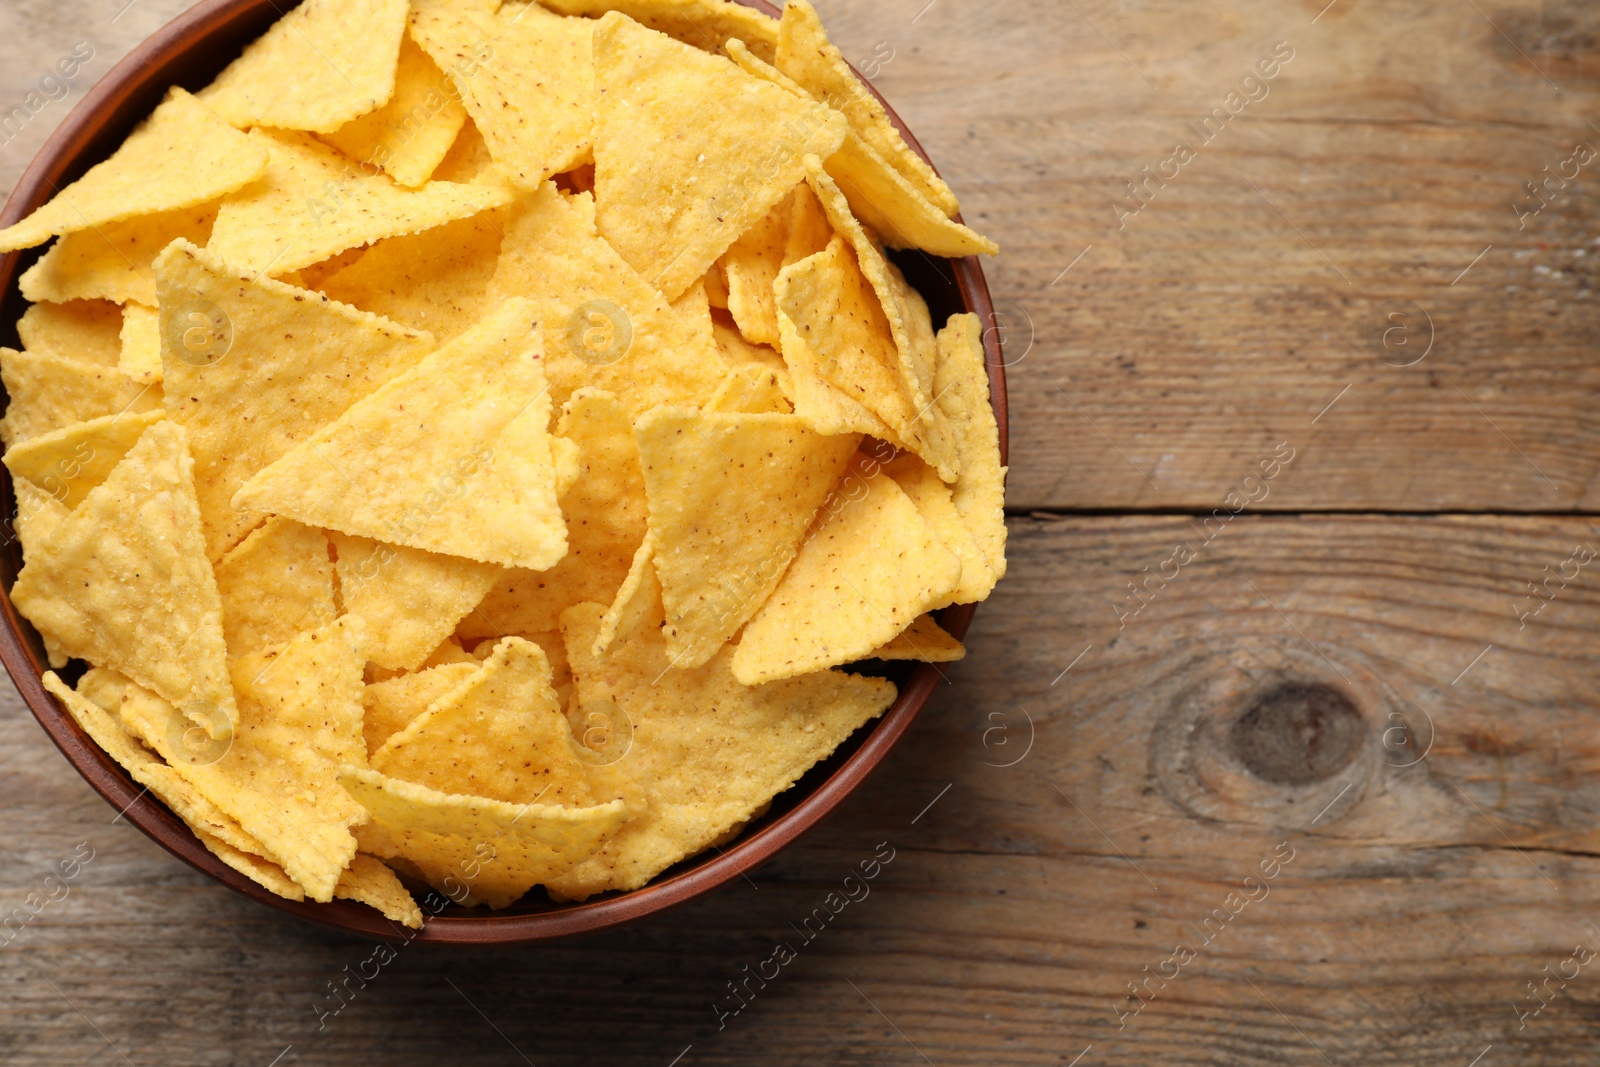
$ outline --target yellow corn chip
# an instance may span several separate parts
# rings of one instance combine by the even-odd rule
[[[706,290],[709,305],[714,308],[726,310],[728,303],[728,295],[726,273],[720,260],[707,271],[701,280]]]
[[[821,358],[812,348],[808,337],[783,308],[790,301],[789,282],[793,270],[804,270],[802,265],[781,271],[776,290],[779,308],[779,321],[783,358],[789,375],[786,392],[799,416],[820,433],[832,435],[854,433],[871,435],[902,449],[908,447],[901,437],[881,418],[860,400],[835,386],[822,372]],[[832,333],[838,323],[816,323]]]
[[[34,437],[6,451],[3,464],[15,475],[28,480],[52,495],[68,509],[75,509],[92,489],[104,482],[149,426],[165,417],[160,409],[149,412],[104,416]]]
[[[880,156],[898,170],[919,193],[949,217],[959,210],[956,197],[930,166],[907,145],[880,102],[849,67],[836,47],[829,41],[818,14],[807,0],[785,3],[775,55],[776,68],[821,101],[846,115],[852,130]]]
[[[542,803],[582,808],[600,799],[589,785],[590,765],[582,759],[552,684],[554,675],[541,647],[520,637],[506,637],[470,679],[435,702],[371,756],[373,770],[444,792],[483,797],[515,804]]]
[[[789,414],[794,409],[786,397],[778,370],[753,362],[741,364],[731,368],[723,384],[704,409],[711,412]]]
[[[371,247],[357,261],[327,278],[319,288],[331,298],[431,333],[442,343],[455,339],[487,316],[494,308],[487,291],[497,267],[509,208],[485,212],[415,234],[384,239]]]
[[[157,300],[152,261],[172,241],[181,237],[202,246],[209,238],[216,213],[216,204],[204,204],[174,211],[136,217],[65,235],[19,280],[22,293],[29,301],[63,301],[101,298],[118,303],[134,302],[153,307]]]
[[[118,366],[122,373],[132,380],[144,386],[161,382],[161,353],[158,309],[130,302],[125,308],[121,337],[122,346]]]
[[[705,301],[669,305],[595,231],[592,199],[584,193],[567,200],[549,182],[530,198],[525,211],[508,226],[499,267],[490,291],[493,304],[514,295],[532,299],[544,328],[544,347],[553,403],[562,404],[580,387],[591,386],[614,393],[634,417],[664,402],[697,406],[709,398],[720,383],[726,367],[718,354]]]
[[[38,246],[52,236],[73,233],[124,220],[203,204],[239,189],[264,175],[267,163],[266,153],[183,90],[173,87],[165,100],[108,160],[95,167],[22,222],[0,232],[0,253]]]
[[[568,532],[569,552],[552,570],[534,571],[518,568],[505,571],[494,589],[463,622],[460,631],[466,638],[548,632],[558,629],[560,613],[577,602],[611,602],[627,575],[631,558],[646,534],[647,518],[644,484],[630,418],[616,397],[599,390],[580,389],[566,403],[557,439],[576,443],[580,470],[572,490],[560,499]]]
[[[354,160],[382,167],[400,185],[413,188],[425,185],[451,149],[467,117],[452,87],[432,60],[408,36],[401,42],[394,94],[385,106],[351,121],[322,138]]]
[[[602,655],[619,639],[625,642],[647,630],[659,630],[664,622],[661,585],[655,567],[655,540],[647,534],[634,556],[627,576],[601,621],[592,648],[592,653],[596,658]]]
[[[419,189],[405,189],[381,172],[371,174],[307,134],[256,130],[248,135],[253,143],[270,151],[270,162],[263,180],[222,202],[207,250],[228,263],[260,273],[280,275],[316,264],[347,250],[388,237],[418,232],[510,203],[511,193],[495,187],[431,182]]]
[[[38,548],[56,527],[71,511],[46,490],[27,480],[17,480],[13,482],[18,514],[14,521],[15,532],[24,549],[25,554]]]
[[[834,235],[832,225],[815,193],[808,183],[796,187],[791,196],[791,209],[784,262],[785,267],[826,249]]]
[[[25,350],[33,353],[54,355],[98,366],[118,366],[122,344],[120,336],[124,322],[123,310],[105,300],[74,300],[66,303],[40,303],[30,306],[18,322],[18,331]]]
[[[116,672],[98,667],[91,667],[81,676],[75,691],[115,718],[119,717],[123,696],[133,684],[130,680]],[[110,753],[110,749],[102,744],[101,748]],[[116,727],[118,731],[123,731],[118,721]]]
[[[429,787],[390,778],[372,770],[351,766],[343,769],[340,780],[346,790],[368,810],[372,821],[360,830],[364,848],[384,858],[402,857],[416,867],[434,887],[457,903],[482,903],[497,909],[513,903],[534,885],[548,882],[594,851],[607,838],[616,833],[627,814],[622,800],[584,808],[510,803],[484,798],[442,793]]]
[[[197,839],[228,866],[277,895],[295,901],[304,900],[304,890],[288,876],[281,866],[270,860],[241,850],[197,827],[191,827]]]
[[[662,406],[644,415],[635,425],[648,500],[650,529],[655,540],[655,567],[662,586],[667,646],[676,666],[689,669],[704,664],[752,616],[778,584],[819,508],[837,483],[859,442],[855,436],[823,437],[796,415],[728,414]]]
[[[961,563],[922,518],[915,504],[885,472],[859,460],[824,510],[777,589],[745,629],[732,660],[733,674],[746,685],[757,685],[863,659],[898,635],[934,604],[944,602],[961,579]]]
[[[938,336],[940,358],[935,379],[937,401],[948,421],[960,453],[962,474],[951,489],[954,505],[967,524],[996,581],[1006,574],[1005,548],[1007,533],[1004,518],[1004,491],[1006,468],[1000,464],[998,428],[991,402],[979,318],[972,314],[953,315]]]
[[[536,191],[543,181],[582,162],[590,154],[596,101],[592,52],[593,22],[561,18],[535,5],[497,15],[465,7],[447,8],[436,6],[418,8],[412,19],[412,33],[420,44],[452,78],[462,102],[498,164],[512,181],[527,191]]]
[[[168,415],[189,429],[208,553],[215,560],[263,520],[262,514],[235,512],[230,499],[245,481],[435,347],[432,338],[309,292],[232,269],[207,252],[180,241],[156,260],[162,308],[164,385],[172,392]]]
[[[966,651],[962,643],[939,627],[930,615],[919,616],[904,632],[873,652],[869,658],[883,660],[905,660],[925,662],[953,662],[964,658]]]
[[[335,620],[334,573],[327,539],[321,531],[274,516],[223,557],[214,568],[223,611],[223,629],[230,656],[262,651],[286,644],[303,632],[323,627]]]
[[[746,74],[724,57],[705,54],[613,13],[603,17],[595,28],[595,76],[600,98],[595,127],[597,229],[628,263],[670,300],[681,294],[803,178],[805,155],[831,156],[843,141],[847,126],[840,115]]]
[[[219,594],[204,551],[186,436],[181,426],[165,419],[150,426],[104,482],[90,491],[79,506],[60,522],[19,574],[10,596],[17,608],[74,655],[119,672],[170,700],[214,736],[224,736],[238,716],[226,666]]]
[[[956,554],[962,565],[960,581],[944,601],[936,601],[928,606],[931,611],[953,604],[975,603],[987,598],[996,580],[969,527],[953,503],[951,490],[926,463],[912,453],[902,453],[883,468],[915,504],[924,521],[944,545]]]
[[[474,123],[468,118],[451,149],[434,172],[433,180],[467,184],[482,182],[501,182],[503,173],[495,168],[493,159],[486,142]]]
[[[541,0],[545,7],[565,15],[599,17],[611,11],[617,11],[643,25],[684,43],[709,52],[720,52],[729,39],[738,39],[747,43],[757,54],[770,61],[775,57],[779,23],[754,8],[726,0]]]
[[[250,833],[314,901],[331,901],[338,881],[357,849],[349,828],[362,820],[364,812],[337,783],[340,765],[365,761],[361,730],[362,641],[360,620],[344,619],[299,636],[265,664],[255,656],[240,661],[234,675],[240,698],[240,719],[230,744],[188,752],[173,728],[175,709],[152,694],[133,689],[123,700],[123,724],[167,760],[173,769]]]
[[[335,889],[335,897],[355,900],[369,905],[391,920],[413,929],[420,929],[423,924],[421,909],[392,870],[379,859],[365,854],[357,854],[341,877]]]
[[[783,268],[788,239],[788,227],[793,208],[791,199],[786,197],[730,247],[722,259],[725,268],[728,298],[727,306],[742,335],[751,342],[772,345],[780,343],[773,287],[779,272]]]
[[[312,525],[484,563],[547,570],[567,553],[566,532],[559,507],[549,433],[550,400],[540,355],[536,311],[527,300],[510,300],[490,318],[358,402],[300,446],[254,476],[234,497],[235,506],[287,515]]]
[[[477,673],[480,665],[474,660],[466,663],[448,663],[366,685],[363,699],[365,711],[364,736],[369,755],[376,752],[391,736],[400,732],[430,706]]]
[[[741,686],[731,674],[729,649],[694,670],[671,670],[672,658],[661,634],[646,632],[597,659],[590,652],[604,609],[593,604],[574,607],[563,616],[563,628],[576,679],[575,703],[580,707],[616,705],[633,724],[632,744],[617,766],[645,785],[649,810],[631,821],[594,856],[548,884],[553,894],[578,900],[607,889],[636,889],[666,867],[700,850],[746,820],[867,721],[882,713],[895,699],[895,687],[887,680],[824,672],[756,688]]]
[[[264,127],[332,133],[357,117],[383,107],[395,93],[397,64],[408,8],[407,0],[304,0],[253,43],[200,95],[218,114],[238,128]]]
[[[713,320],[713,331],[716,344],[725,361],[733,368],[746,364],[755,364],[779,372],[780,382],[787,378],[787,369],[783,358],[774,348],[749,342],[736,330]]]
[[[419,667],[456,627],[458,622],[480,602],[502,573],[499,566],[338,533],[329,533],[337,552],[337,569],[346,613],[364,618],[368,636],[367,659],[390,670],[410,670]]]

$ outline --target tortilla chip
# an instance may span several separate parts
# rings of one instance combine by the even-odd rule
[[[253,43],[200,95],[218,114],[238,128],[261,127],[333,133],[352,120],[384,106],[395,93],[397,65],[409,4],[404,0],[304,0]]]
[[[382,167],[399,184],[412,189],[426,184],[454,144],[466,120],[466,113],[441,70],[408,36],[401,42],[394,94],[385,106],[353,120],[322,138],[352,159]]]
[[[716,346],[731,369],[744,364],[755,364],[779,372],[780,381],[786,380],[787,368],[782,356],[772,347],[754,344],[745,339],[738,330],[713,319],[713,330]]]
[[[830,500],[781,583],[745,629],[732,660],[733,674],[746,685],[757,685],[863,659],[901,633],[934,604],[945,602],[962,577],[960,559],[940,542],[915,505],[890,476],[863,457]]]
[[[563,615],[563,629],[576,680],[575,702],[579,708],[608,702],[620,708],[633,723],[633,741],[618,767],[645,785],[650,809],[627,824],[591,858],[547,884],[554,895],[578,900],[608,889],[636,889],[669,865],[696,853],[754,814],[863,724],[882,713],[895,699],[895,686],[886,680],[826,672],[755,688],[739,685],[730,671],[731,650],[724,650],[701,668],[671,671],[671,657],[662,634],[647,631],[598,659],[590,653],[604,609],[592,604],[576,606]]]
[[[855,436],[823,437],[795,415],[719,413],[661,406],[635,422],[649,509],[649,526],[655,542],[655,567],[662,586],[667,646],[676,666],[689,669],[704,664],[765,602],[800,547],[801,538],[847,466],[859,440]]]
[[[724,57],[706,54],[613,13],[603,17],[595,28],[595,76],[600,98],[595,127],[597,229],[628,263],[670,300],[677,297],[803,178],[805,155],[831,156],[843,141],[847,123],[828,109],[747,75]]]
[[[955,195],[926,161],[908,146],[879,101],[850,68],[837,48],[829,41],[820,19],[808,0],[785,3],[774,60],[776,68],[821,101],[845,115],[853,132],[905,177],[918,193],[937,206],[948,217],[960,210]]]
[[[412,19],[412,32],[418,42],[450,76],[463,103],[497,163],[514,183],[531,193],[554,174],[566,172],[590,154],[596,101],[593,58],[593,22],[556,16],[535,5],[497,15],[464,7],[446,8],[436,5],[417,9]]]
[[[152,260],[174,239],[183,238],[203,246],[209,238],[216,214],[216,204],[209,203],[174,211],[136,217],[63,236],[20,278],[22,295],[32,301],[64,301],[101,298],[121,304],[132,302],[154,308],[157,300]]]
[[[422,665],[493,586],[502,572],[500,566],[329,532],[337,553],[337,569],[346,613],[364,618],[368,636],[367,659],[390,670],[410,670]]]
[[[568,400],[558,429],[560,438],[577,444],[580,471],[571,491],[560,499],[568,532],[569,552],[552,570],[534,571],[518,568],[505,571],[492,591],[463,622],[460,631],[467,638],[548,632],[558,629],[561,611],[579,602],[611,602],[627,576],[631,558],[646,534],[647,518],[644,484],[630,418],[616,397],[599,390],[581,389]]]
[[[231,657],[285,645],[300,634],[331,623],[337,614],[334,597],[334,570],[327,539],[322,532],[275,515],[224,556],[214,569],[222,604],[224,636]]]
[[[104,482],[88,492],[80,505],[56,527],[19,574],[10,595],[15,606],[73,655],[115,670],[167,698],[216,738],[239,719],[226,666],[219,594],[204,550],[186,435],[180,424],[165,419],[149,427]]]
[[[883,467],[913,502],[924,520],[944,545],[958,556],[962,565],[960,581],[943,602],[935,601],[928,606],[935,611],[952,603],[967,604],[984,600],[993,589],[996,579],[967,524],[953,503],[951,490],[926,463],[911,453],[903,453]]]
[[[753,362],[734,366],[729,372],[723,384],[704,409],[713,412],[790,414],[793,410],[782,386],[778,370]]]
[[[389,237],[419,232],[510,203],[511,193],[495,187],[431,182],[419,189],[406,189],[372,166],[365,170],[308,134],[255,129],[249,135],[253,143],[270,151],[270,162],[264,179],[221,204],[208,248],[217,257],[236,266],[276,276],[310,266],[352,248]]]
[[[745,338],[756,343],[774,345],[780,343],[773,289],[779,271],[783,268],[788,239],[789,220],[793,210],[790,198],[786,197],[731,246],[721,260],[725,268],[728,297],[727,307]]]
[[[123,723],[215,805],[236,819],[315,901],[328,902],[357,848],[349,828],[362,820],[364,812],[337,783],[338,767],[366,759],[361,735],[362,639],[360,620],[346,618],[296,638],[265,664],[255,656],[239,661],[234,677],[239,693],[239,722],[231,742],[222,753],[208,752],[204,759],[190,759],[174,742],[170,725],[174,711],[168,703],[140,690],[130,691],[123,703]]]
[[[982,342],[982,326],[976,314],[953,315],[938,336],[940,358],[935,379],[936,401],[947,419],[960,454],[961,475],[952,488],[953,503],[968,526],[996,581],[1006,574],[1004,496],[1006,469],[1000,462],[998,426],[990,401],[989,384]]]
[[[654,538],[647,535],[632,559],[628,574],[602,619],[592,647],[592,654],[597,657],[603,655],[617,640],[626,641],[648,629],[659,630],[665,619],[661,587],[655,565],[656,548]]]
[[[118,367],[124,375],[143,386],[161,382],[159,311],[155,308],[131,303],[125,307],[121,338],[122,349],[119,358]]]
[[[66,303],[38,303],[29,307],[18,322],[18,332],[25,350],[33,353],[54,355],[98,366],[118,366],[122,346],[121,333],[124,323],[123,310],[107,300],[74,300]]]
[[[483,182],[502,183],[503,173],[495,167],[493,158],[483,137],[469,117],[447,155],[434,172],[433,180],[467,184]]]
[[[515,636],[504,638],[473,676],[439,699],[372,755],[373,770],[444,792],[483,797],[515,804],[542,802],[572,807],[585,807],[601,799],[589,785],[589,764],[582,758],[552,684],[552,671],[541,646]]]
[[[349,899],[368,904],[389,919],[412,929],[420,929],[423,924],[421,909],[393,871],[379,859],[358,853],[341,876],[334,893],[336,898]]]
[[[752,7],[726,0],[541,0],[545,7],[569,16],[600,17],[611,11],[617,11],[643,25],[684,43],[709,52],[720,52],[729,39],[738,39],[748,43],[755,52],[770,62],[775,56],[778,32],[778,22]]]
[[[266,172],[267,154],[182,89],[172,88],[164,101],[109,159],[95,167],[22,222],[0,232],[0,253],[38,246],[53,236],[74,233],[133,218],[178,210],[213,201],[260,178]]]
[[[310,525],[485,563],[547,570],[567,553],[566,531],[558,503],[549,432],[550,401],[540,355],[536,313],[530,301],[512,299],[488,319],[350,407],[343,415],[256,475],[234,495],[235,506],[291,516]]]
[[[874,651],[869,658],[890,661],[953,662],[964,658],[966,651],[961,642],[940,628],[930,615],[919,616],[904,632]]]
[[[241,850],[197,827],[190,827],[197,839],[228,866],[275,894],[290,900],[300,901],[304,899],[304,890],[275,862]]]
[[[6,451],[3,464],[16,476],[27,480],[49,493],[69,510],[76,508],[93,488],[103,483],[151,424],[164,418],[164,411],[155,411],[104,416],[34,437]]]
[[[533,300],[544,328],[544,348],[553,404],[562,404],[578,389],[588,385],[614,393],[634,417],[661,403],[700,405],[714,393],[726,371],[712,336],[709,309],[694,303],[671,305],[635,272],[595,230],[593,200],[585,193],[568,200],[549,182],[527,201],[526,210],[508,226],[499,267],[491,288],[491,303],[518,295]]]
[[[783,357],[789,376],[786,392],[797,414],[820,433],[834,435],[853,433],[870,435],[901,449],[908,447],[902,438],[881,418],[858,399],[835,386],[822,372],[822,362],[805,335],[783,308],[788,295],[789,268],[785,268],[778,281],[779,321]],[[830,322],[825,324],[830,333],[836,325]]]
[[[327,278],[319,288],[329,297],[420,330],[429,330],[442,344],[454,339],[488,316],[494,306],[487,292],[498,265],[503,234],[510,217],[510,208],[485,212],[412,235],[387,238],[370,247],[357,261]]]
[[[728,303],[728,296],[726,274],[719,259],[706,273],[701,279],[706,291],[709,305],[714,308],[726,310]]]
[[[25,560],[29,552],[36,551],[55,528],[71,511],[46,490],[25,479],[13,480],[17,512],[13,524],[15,533],[23,548]]]
[[[811,186],[807,183],[796,188],[791,195],[791,213],[784,262],[785,267],[826,249],[834,235],[832,224]]]
[[[404,857],[435,887],[456,903],[484,904],[497,909],[515,902],[533,885],[545,883],[591,853],[619,828],[627,814],[622,800],[578,809],[552,805],[512,804],[485,798],[449,794],[350,765],[341,771],[341,784],[371,814],[371,822],[360,829],[364,847],[385,858]]]
[[[244,482],[389,379],[413,365],[435,347],[432,338],[304,290],[238,272],[207,252],[181,241],[167,250],[156,262],[162,308],[164,384],[171,392],[168,415],[189,429],[208,553],[215,560],[264,519],[262,514],[235,511],[230,500]]]
[[[369,756],[379,750],[390,737],[402,731],[431,705],[462,684],[477,673],[480,665],[475,660],[465,663],[448,663],[366,685],[364,693],[364,738]]]

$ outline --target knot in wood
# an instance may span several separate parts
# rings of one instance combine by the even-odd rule
[[[1365,743],[1367,732],[1365,721],[1349,697],[1334,687],[1316,683],[1288,682],[1262,693],[1232,724],[1228,733],[1228,746],[1233,756],[1258,778],[1280,785],[1309,785],[1333,777],[1350,765]]]

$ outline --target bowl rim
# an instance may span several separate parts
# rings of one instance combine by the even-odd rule
[[[11,603],[9,573],[0,600],[0,659],[35,719],[77,772],[125,819],[179,860],[252,899],[310,922],[372,939],[447,944],[531,943],[573,937],[623,925],[700,898],[758,867],[820,823],[876,769],[908,731],[942,677],[937,665],[918,664],[892,705],[877,721],[862,728],[866,736],[830,775],[788,809],[725,846],[682,861],[693,866],[629,892],[522,914],[482,912],[430,916],[419,930],[405,929],[364,904],[341,899],[328,904],[281,899],[219,861],[173,813],[141,787],[85,734],[44,687],[37,639]],[[280,18],[298,0],[202,0],[141,42],[96,83],[48,138],[0,211],[0,228],[18,222],[50,198],[66,175],[81,170],[109,129],[129,128],[149,110],[128,111],[175,82],[183,65],[215,38],[269,23],[267,9]],[[948,260],[965,310],[979,317],[1002,463],[1008,458],[1008,414],[1001,331],[978,258]],[[911,149],[932,165],[926,152],[870,80],[850,69],[883,106]],[[0,298],[9,298],[29,249],[0,257]],[[977,606],[947,608],[939,620],[955,637],[964,638]],[[0,465],[0,504],[8,523],[16,512],[10,472]],[[775,19],[779,10],[765,0],[737,0]]]

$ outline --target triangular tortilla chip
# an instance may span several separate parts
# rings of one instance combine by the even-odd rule
[[[231,658],[284,645],[302,633],[330,624],[335,619],[334,574],[327,537],[320,531],[280,517],[271,518],[226,555],[214,568],[222,603],[224,633]]]
[[[946,602],[962,576],[960,559],[942,544],[909,497],[874,462],[861,459],[825,509],[777,589],[745,629],[732,660],[734,675],[746,685],[758,685],[865,658],[899,634],[934,604]]]
[[[856,436],[823,437],[796,415],[728,414],[662,406],[646,414],[635,425],[648,500],[650,529],[656,546],[655,567],[662,585],[667,645],[676,666],[690,669],[706,663],[753,614],[777,585],[820,506],[838,482],[858,443]]]
[[[984,600],[993,589],[996,579],[970,529],[953,503],[951,490],[926,463],[912,453],[902,453],[883,468],[912,500],[924,520],[943,544],[958,556],[962,565],[960,582],[948,593],[948,599],[931,603],[928,610],[937,610],[953,603],[968,604]]]
[[[144,385],[156,384],[161,381],[161,354],[159,312],[155,307],[131,303],[125,306],[121,337],[122,347],[118,363],[119,370],[134,382]]]
[[[829,40],[818,15],[808,0],[785,3],[774,61],[776,68],[818,99],[847,116],[852,131],[901,174],[917,191],[949,217],[960,210],[955,196],[927,162],[909,148],[881,103],[853,72],[837,48]]]
[[[582,758],[554,689],[550,664],[540,646],[519,637],[506,637],[471,678],[435,702],[371,756],[373,770],[444,792],[479,796],[515,804],[540,802],[582,808],[604,799],[589,784],[591,765]]]
[[[14,531],[23,548],[25,560],[29,552],[36,551],[58,524],[70,514],[69,510],[47,491],[24,479],[12,482],[16,498],[17,515],[13,521]]]
[[[568,200],[549,182],[528,200],[526,208],[507,228],[500,264],[491,288],[492,302],[519,295],[535,301],[543,327],[547,367],[554,403],[563,404],[575,390],[587,385],[615,393],[634,417],[659,404],[701,405],[720,384],[726,366],[717,351],[706,307],[669,304],[625,262],[594,228],[593,199],[582,193]]]
[[[357,854],[341,877],[335,889],[335,898],[355,900],[369,905],[389,919],[412,929],[420,929],[424,924],[421,909],[393,871],[379,859],[365,854]]]
[[[705,407],[706,412],[759,413],[791,414],[793,409],[782,386],[779,370],[754,362],[741,364],[731,368],[723,384]]]
[[[0,253],[37,246],[52,236],[73,233],[140,216],[152,215],[203,204],[239,189],[264,175],[267,163],[266,151],[232,128],[182,89],[172,88],[165,100],[108,160],[96,166],[23,221],[0,232]]]
[[[385,106],[353,120],[322,138],[354,160],[382,167],[399,184],[413,189],[426,183],[449,152],[467,118],[455,91],[435,63],[406,35],[401,44],[394,94]]]
[[[723,56],[708,55],[613,13],[601,19],[595,30],[595,77],[600,99],[595,128],[596,205],[598,230],[636,270],[670,300],[678,296],[803,178],[805,155],[831,156],[842,142],[847,128],[841,115],[746,74]]]
[[[102,484],[151,424],[164,418],[164,411],[155,411],[104,416],[34,437],[7,450],[4,456],[4,465],[16,476],[27,479],[53,496],[70,510],[76,508],[93,488]]]
[[[544,180],[583,161],[590,154],[596,99],[594,78],[592,21],[562,18],[532,3],[514,13],[508,10],[495,14],[464,7],[423,6],[412,17],[412,35],[455,83],[460,98],[495,159],[512,181],[527,191],[536,191]]]
[[[513,209],[497,209],[414,234],[387,238],[370,247],[359,259],[327,278],[318,288],[330,297],[418,329],[429,330],[442,344],[454,339],[488,316],[495,306],[487,291],[497,269],[503,235]]]
[[[592,646],[592,656],[600,657],[617,641],[627,641],[648,629],[659,630],[665,620],[661,586],[655,567],[655,541],[648,534],[633,557],[628,574],[601,621]]]
[[[407,0],[307,0],[276,22],[200,95],[218,114],[238,128],[263,127],[331,133],[353,119],[384,106],[394,95],[398,57],[408,9]]]
[[[433,180],[467,184],[472,183],[483,183],[506,184],[502,173],[495,165],[486,142],[474,123],[468,118],[451,149],[434,173]]]
[[[755,8],[727,0],[541,0],[544,6],[566,15],[598,18],[611,11],[616,11],[651,29],[708,52],[719,53],[730,38],[747,42],[754,52],[770,62],[775,56],[779,23]]]
[[[419,232],[510,203],[510,192],[489,186],[431,182],[419,189],[406,189],[381,172],[371,174],[308,134],[259,130],[250,132],[252,142],[270,151],[270,162],[264,179],[224,202],[220,208],[207,249],[228,263],[277,276],[316,264],[347,250],[388,237]]]
[[[124,324],[124,310],[107,300],[86,299],[59,303],[38,303],[28,307],[16,326],[24,349],[33,353],[54,355],[98,366],[118,366],[122,344],[120,335]]]
[[[363,702],[365,711],[363,733],[369,756],[374,753],[393,735],[403,730],[430,706],[476,674],[480,664],[474,660],[466,663],[447,663],[369,684],[365,687]]]
[[[532,303],[511,299],[490,318],[356,404],[293,451],[255,475],[234,497],[235,506],[291,516],[310,525],[480,562],[542,570],[556,564],[568,550],[548,432],[550,404]]]
[[[201,246],[209,240],[218,205],[210,203],[169,212],[141,216],[69,234],[59,239],[19,281],[24,296],[31,301],[63,301],[101,298],[119,303],[135,302],[154,308],[157,299],[152,260],[172,241],[181,237]]]
[[[951,427],[961,458],[961,476],[952,487],[952,500],[987,561],[996,582],[1006,573],[1005,547],[1007,535],[1004,512],[1005,467],[1001,465],[998,428],[990,396],[979,318],[973,314],[954,315],[938,336],[940,357],[935,379],[936,400]]]
[[[15,606],[74,655],[119,672],[160,694],[216,737],[239,719],[226,665],[219,594],[204,549],[186,434],[180,425],[165,419],[150,426],[117,467],[56,528],[19,574],[10,594]]]
[[[535,885],[547,882],[593,852],[621,826],[628,813],[622,800],[581,808],[541,804],[512,804],[485,798],[445,793],[353,765],[342,769],[340,783],[370,813],[371,821],[360,829],[363,850],[388,859],[401,857],[413,864],[429,883],[456,903],[506,907]]]
[[[143,412],[162,407],[161,387],[137,385],[114,367],[100,367],[48,353],[20,352],[0,347],[0,378],[10,399],[0,424],[0,437],[8,446],[51,431],[102,416],[127,412]]]
[[[788,239],[789,222],[793,211],[792,200],[787,195],[731,246],[721,259],[725,270],[728,296],[727,307],[744,337],[754,343],[777,345],[780,340],[773,287],[779,272],[783,268]]]
[[[432,338],[310,292],[236,271],[207,252],[181,241],[170,247],[156,262],[162,305],[164,386],[170,391],[169,416],[189,429],[208,552],[214,560],[263,520],[262,514],[235,512],[230,499],[247,480],[393,376],[414,365],[435,346]]]
[[[719,351],[731,369],[745,364],[755,364],[779,372],[780,381],[784,380],[787,369],[784,359],[775,348],[751,343],[742,336],[736,328],[729,327],[714,319],[713,330],[715,341]]]
[[[631,558],[646,534],[647,518],[644,485],[631,420],[617,398],[600,390],[582,389],[569,398],[558,428],[559,436],[578,445],[579,478],[559,502],[568,529],[569,552],[554,568],[544,571],[508,569],[490,593],[463,622],[460,631],[467,638],[556,631],[562,611],[579,602],[611,602],[627,575]]]
[[[238,821],[315,901],[328,902],[357,848],[349,829],[364,819],[364,812],[337,783],[339,766],[366,760],[361,731],[362,641],[360,620],[344,619],[299,636],[269,661],[249,656],[236,665],[235,680],[240,696],[240,717],[234,736],[224,749],[196,756],[183,750],[172,727],[174,708],[143,690],[131,690],[123,702],[123,723],[211,801]]]
[[[890,661],[953,662],[964,658],[967,652],[961,642],[943,630],[929,614],[918,617],[906,630],[886,644],[873,651],[869,658]]]
[[[415,670],[455,629],[460,620],[476,607],[503,572],[499,566],[333,532],[329,534],[337,551],[337,566],[345,612],[365,619],[368,637],[367,656],[370,661],[390,670]]]
[[[895,700],[895,686],[887,680],[827,672],[750,689],[733,678],[727,649],[696,670],[675,670],[663,636],[646,632],[597,659],[590,652],[604,609],[593,604],[573,607],[563,616],[563,629],[576,680],[575,705],[617,706],[633,724],[633,742],[617,766],[645,786],[649,810],[626,825],[594,856],[548,884],[553,893],[578,900],[608,889],[634,889],[677,861],[698,852],[747,819],[867,721],[882,713]]]

